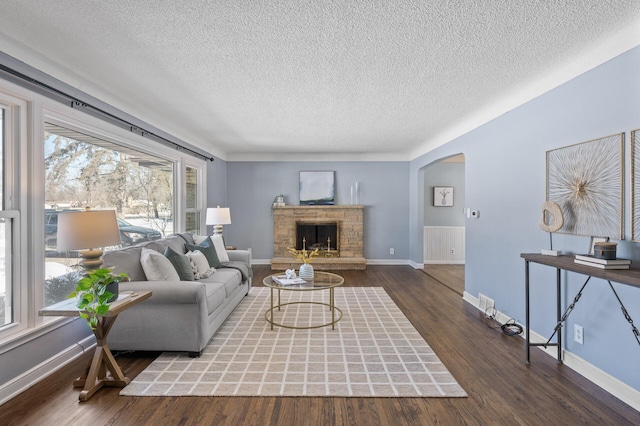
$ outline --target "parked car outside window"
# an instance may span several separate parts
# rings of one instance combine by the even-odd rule
[[[160,239],[162,235],[159,231],[151,228],[138,226],[132,224],[122,219],[118,218],[117,220],[121,238],[121,246],[128,246],[137,244],[143,242]],[[57,252],[57,232],[58,214],[63,211],[55,210],[45,210],[45,244],[47,253],[52,252]]]

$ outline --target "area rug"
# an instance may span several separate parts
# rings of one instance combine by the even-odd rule
[[[305,396],[366,397],[465,397],[465,392],[382,287],[341,287],[335,289],[335,303],[345,314],[333,330],[329,327],[306,330],[298,330],[276,327],[272,331],[264,315],[270,305],[269,288],[255,286],[223,325],[199,358],[189,358],[187,353],[164,352],[119,393],[128,396]],[[275,314],[275,321],[297,326],[330,322],[330,311],[319,304],[289,305]],[[283,303],[298,301],[328,302],[329,290],[319,291],[282,291]]]

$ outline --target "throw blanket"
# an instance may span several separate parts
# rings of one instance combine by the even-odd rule
[[[243,281],[245,281],[252,276],[252,270],[249,266],[242,262],[236,261],[231,261],[227,262],[221,263],[221,267],[226,268],[233,268],[238,270],[241,272]]]

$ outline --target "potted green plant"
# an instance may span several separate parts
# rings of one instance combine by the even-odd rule
[[[96,270],[87,272],[87,274],[77,282],[75,291],[68,296],[70,298],[77,297],[77,307],[82,310],[79,316],[85,319],[92,330],[96,329],[98,322],[98,316],[106,314],[109,310],[109,304],[112,300],[117,292],[117,285],[122,280],[128,279],[127,273],[113,274],[111,268],[101,268]],[[109,286],[116,287],[111,292]]]

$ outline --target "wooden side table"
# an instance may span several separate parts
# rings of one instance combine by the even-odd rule
[[[118,300],[111,303],[108,313],[98,318],[98,324],[94,332],[97,344],[92,359],[87,367],[86,372],[73,383],[74,387],[84,387],[79,396],[79,401],[86,401],[97,391],[104,386],[113,387],[123,387],[130,383],[130,379],[125,377],[107,345],[107,336],[118,315],[125,310],[151,297],[152,291],[140,291],[138,292],[121,292]],[[79,316],[80,311],[76,306],[76,299],[69,299],[40,310],[39,315],[44,316]],[[107,372],[111,373],[111,376],[107,376]]]

